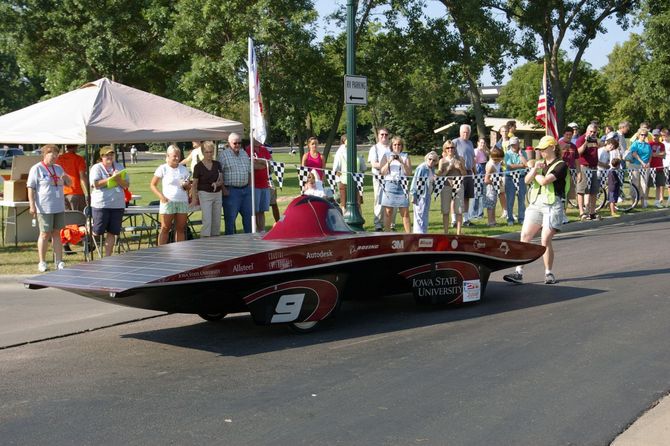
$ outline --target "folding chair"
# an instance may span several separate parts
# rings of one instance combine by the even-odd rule
[[[91,255],[90,257],[89,242],[90,230],[85,212],[73,210],[66,210],[64,214],[64,222],[65,226],[74,225],[85,228],[85,234],[81,240],[82,248],[73,249],[74,252],[80,251],[83,252],[85,261],[93,260]]]

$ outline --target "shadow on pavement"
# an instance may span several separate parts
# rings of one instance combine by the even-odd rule
[[[479,303],[451,307],[443,306],[417,306],[411,295],[388,297],[378,299],[345,301],[336,317],[326,320],[312,333],[299,335],[290,332],[286,326],[256,326],[248,314],[229,315],[220,322],[202,322],[191,325],[128,334],[123,337],[212,352],[224,356],[234,356],[238,357],[338,341],[355,339],[483,317],[545,305],[549,305],[601,294],[604,290],[562,286],[558,287],[535,284],[515,285],[499,282],[489,282],[484,299]]]

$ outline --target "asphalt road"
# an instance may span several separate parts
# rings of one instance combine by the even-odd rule
[[[502,273],[494,274],[481,304],[449,309],[417,309],[410,297],[347,303],[338,317],[313,334],[298,336],[280,327],[256,327],[246,315],[231,315],[221,323],[208,323],[189,315],[170,315],[0,350],[0,444],[125,444],[334,445],[606,445],[670,389],[670,296],[667,285],[670,275],[666,240],[670,221],[616,225],[564,236],[556,241],[558,286],[542,285],[543,268],[539,262],[526,268],[527,285],[518,286],[501,282]]]

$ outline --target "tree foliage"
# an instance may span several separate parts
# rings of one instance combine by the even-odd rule
[[[564,118],[565,122],[574,121],[585,124],[595,119],[601,120],[606,117],[610,107],[610,98],[605,77],[596,70],[592,69],[589,64],[582,62],[578,67],[575,77],[573,93],[568,100]],[[498,102],[503,114],[528,122],[535,122],[535,117],[541,80],[543,75],[543,63],[529,62],[513,70],[509,81],[501,90]],[[560,71],[566,77],[571,63],[564,54],[559,60]]]
[[[650,63],[650,59],[641,36],[633,34],[629,40],[620,45],[616,45],[608,57],[608,63],[603,69],[603,74],[608,81],[608,89],[613,102],[607,117],[611,122],[628,121],[638,123],[646,120],[645,99],[640,90],[641,77],[643,69]]]
[[[639,8],[639,0],[486,0],[493,7],[504,11],[510,19],[515,21],[528,38],[535,38],[540,41],[543,53],[543,59],[547,61],[549,74],[558,114],[559,127],[563,126],[568,115],[568,100],[576,85],[584,53],[597,35],[607,33],[602,22],[613,16],[625,30],[629,25],[631,13]],[[567,72],[561,73],[561,51],[567,43],[576,53],[570,64],[562,68]],[[573,34],[569,39],[568,30]]]
[[[7,0],[8,8],[2,10],[4,20],[14,24],[10,31],[17,46],[16,53],[17,60],[28,75],[44,77],[44,88],[53,96],[77,87],[87,81],[107,77],[149,91],[161,92],[166,90],[166,80],[169,81],[172,60],[161,55],[159,51],[172,2],[168,0]]]

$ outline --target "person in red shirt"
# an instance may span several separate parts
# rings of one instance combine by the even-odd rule
[[[86,206],[86,195],[88,188],[88,183],[86,163],[84,158],[77,154],[78,145],[65,145],[66,151],[57,158],[56,164],[60,165],[67,174],[71,177],[72,181],[71,186],[64,186],[65,205],[66,209],[73,210],[83,211]]]
[[[254,208],[257,231],[265,231],[265,213],[270,209],[271,193],[271,187],[269,173],[269,161],[272,160],[272,156],[267,147],[254,139]],[[250,145],[245,148],[248,155],[251,156],[251,147]]]
[[[665,173],[663,169],[663,161],[666,155],[665,146],[661,140],[661,131],[657,129],[652,130],[653,142],[650,143],[652,151],[650,162],[650,167],[652,170],[651,174],[654,179],[656,187],[656,196],[655,207],[660,208],[664,208],[663,204],[664,192],[666,181]]]
[[[66,145],[64,153],[57,158],[56,164],[60,165],[68,176],[72,179],[70,185],[64,185],[65,210],[69,210],[84,211],[87,204],[86,199],[86,195],[88,192],[88,177],[85,159],[81,156],[77,154],[78,145]],[[63,247],[65,254],[74,254],[67,242]]]
[[[591,123],[587,128],[586,132],[577,139],[575,143],[579,156],[578,161],[581,167],[581,174],[578,174],[576,188],[577,198],[580,215],[580,220],[598,220],[599,218],[595,210],[596,198],[599,187],[599,183],[597,175],[598,155],[598,140],[597,136],[598,128],[597,124]],[[589,172],[590,174],[590,183],[589,180]]]

